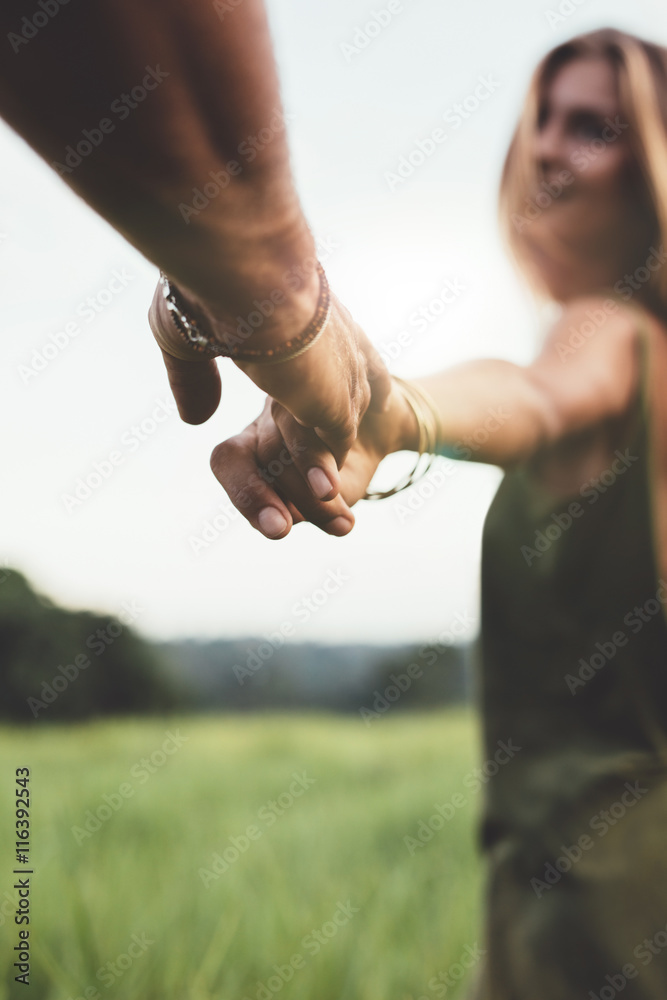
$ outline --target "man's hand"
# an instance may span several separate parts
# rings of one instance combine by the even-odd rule
[[[366,412],[380,414],[386,405],[391,389],[391,378],[377,351],[346,308],[332,295],[332,309],[330,318],[322,335],[313,346],[295,359],[273,365],[238,363],[239,367],[262,389],[285,408],[301,426],[312,429],[333,454],[337,467],[341,468],[356,438],[360,423]]]
[[[355,440],[359,425],[366,412],[380,414],[387,403],[391,389],[390,376],[377,351],[346,309],[333,294],[331,314],[323,333],[309,349],[294,359],[274,364],[236,362],[254,383],[285,408],[303,428],[313,429],[322,447],[313,459],[318,464],[322,455],[331,453],[334,461],[316,465],[328,476],[332,488],[337,489],[336,467],[340,468]],[[197,424],[206,420],[216,411],[221,395],[221,383],[216,360],[191,349],[175,328],[166,306],[160,285],[158,286],[149,313],[149,323],[163,355],[174,397],[183,421]],[[230,324],[218,323],[209,310],[190,299],[193,316],[212,339],[224,340],[224,332]],[[271,331],[261,331],[265,342]],[[275,343],[280,343],[280,335],[276,334]],[[291,452],[294,461],[299,457]]]

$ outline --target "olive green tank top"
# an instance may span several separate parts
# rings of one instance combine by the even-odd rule
[[[649,333],[642,313],[641,376],[625,441],[598,480],[585,483],[571,496],[558,499],[532,477],[524,464],[506,473],[490,507],[483,528],[478,690],[481,705],[486,774],[479,844],[486,850],[508,835],[537,843],[546,827],[591,806],[609,780],[667,768],[667,582],[659,579],[654,534],[648,369]]]

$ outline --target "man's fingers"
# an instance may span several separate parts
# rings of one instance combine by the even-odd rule
[[[295,467],[302,475],[314,498],[324,501],[332,500],[340,492],[340,480],[335,457],[327,446],[314,431],[299,424],[291,414],[280,404],[274,400],[271,405],[271,414]]]
[[[367,369],[367,377],[371,392],[370,400],[368,406],[369,412],[382,413],[388,405],[390,395],[392,388],[391,376],[379,353],[367,336],[363,334],[360,340],[361,345],[366,357]]]
[[[344,464],[348,454],[356,439],[357,431],[355,423],[350,417],[344,423],[333,426],[315,426],[314,432],[332,453],[338,471]]]
[[[292,527],[293,519],[286,504],[272,487],[260,476],[256,461],[256,428],[253,424],[242,433],[223,442],[215,448],[211,456],[211,469],[234,505],[253,527],[269,538],[278,539],[286,536]]]

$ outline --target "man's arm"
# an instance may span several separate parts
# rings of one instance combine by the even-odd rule
[[[196,316],[207,318],[213,336],[232,331],[262,303],[283,295],[247,340],[255,347],[275,346],[302,330],[315,312],[319,286],[314,264],[316,248],[292,182],[285,125],[266,14],[262,0],[243,0],[237,5],[206,0],[163,0],[138,4],[133,0],[47,1],[28,10],[23,0],[6,0],[0,11],[0,40],[5,50],[0,65],[0,113],[71,186],[138,249],[171,277]],[[376,354],[361,332],[340,315],[319,343],[299,361],[269,367],[243,366],[253,380],[311,426],[319,425],[341,460],[370,397],[369,364],[378,407],[388,391],[387,377]],[[216,408],[220,389],[215,364],[198,360],[197,375],[183,361],[169,367],[183,417],[204,420]],[[329,373],[327,360],[338,341],[351,360],[343,372]]]

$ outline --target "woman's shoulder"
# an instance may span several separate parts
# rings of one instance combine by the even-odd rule
[[[529,464],[529,471],[556,493],[567,495],[585,479],[602,471],[633,419],[642,386],[642,373],[647,371],[646,365],[642,365],[641,341],[648,343],[649,320],[638,310],[605,295],[586,295],[573,300],[564,305],[548,332],[540,353],[530,367],[534,381],[548,394],[559,433],[538,450]]]
[[[628,412],[639,391],[642,370],[641,341],[646,324],[637,312],[616,300],[600,295],[586,295],[570,301],[562,307],[560,314],[548,331],[538,354],[529,367],[530,379],[545,395],[550,404],[558,437],[593,427],[605,420],[617,418]]]
[[[602,294],[590,294],[579,296],[563,304],[558,316],[549,329],[544,344],[551,348],[563,362],[569,358],[573,358],[583,350],[582,361],[588,355],[601,355],[619,351],[634,351],[636,343],[648,329],[651,322],[657,322],[657,318],[638,302]]]

